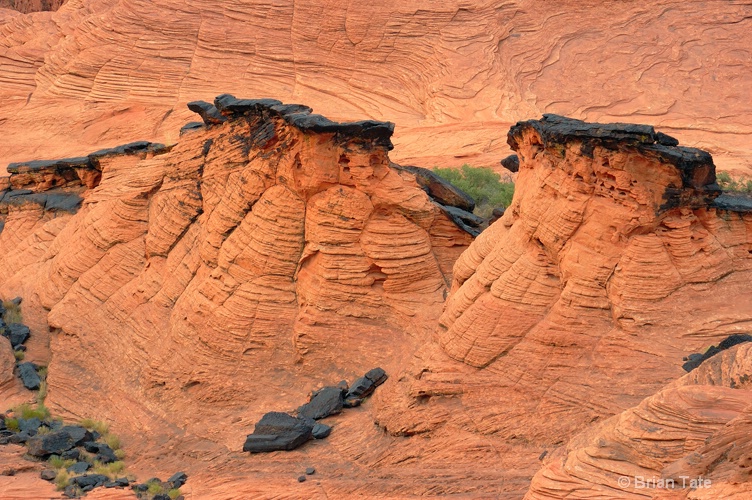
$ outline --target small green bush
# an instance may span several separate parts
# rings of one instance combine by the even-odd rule
[[[68,459],[64,459],[57,455],[52,455],[48,460],[48,464],[55,469],[65,469],[76,463],[76,460]]]
[[[168,496],[173,500],[180,496],[181,495],[181,491],[179,488],[175,488],[170,490],[169,489]]]
[[[725,191],[748,193],[752,193],[752,180],[748,179],[735,179],[727,172],[718,172],[716,175],[716,183]]]
[[[3,316],[4,321],[9,324],[14,323],[23,323],[23,317],[20,308],[20,306],[10,301],[6,301],[2,303],[6,310],[5,314]]]
[[[14,356],[16,360],[16,361],[20,361],[24,360],[25,356],[25,353],[26,352],[18,350],[20,351],[14,351]]]
[[[113,450],[117,450],[121,448],[121,443],[119,437],[113,434],[112,434],[107,433],[103,438],[104,442]]]
[[[123,449],[118,449],[113,451],[116,457],[120,460],[122,460],[124,459],[126,455]]]
[[[490,168],[482,167],[475,167],[465,164],[460,169],[450,168],[434,168],[434,172],[472,197],[476,203],[475,214],[484,217],[489,217],[495,207],[508,207],[511,203],[514,192],[514,183],[501,183],[501,176]]]
[[[32,408],[30,404],[25,403],[13,408],[14,415],[19,416],[19,414],[21,418],[28,419],[36,417],[42,420],[47,419],[50,415],[49,410],[42,404],[38,404],[36,408]]]
[[[66,469],[62,468],[62,469],[58,470],[55,480],[55,484],[58,490],[64,490],[67,485],[68,487],[69,481],[69,475]]]
[[[148,483],[148,488],[147,490],[149,494],[155,495],[164,493],[164,489],[163,486],[158,482],[154,481]]]
[[[17,432],[21,429],[19,429],[18,419],[14,418],[6,417],[4,421],[6,428],[12,431]]]
[[[107,423],[101,421],[97,421],[89,418],[87,418],[80,421],[80,425],[88,430],[97,432],[103,436],[109,433],[109,427]]]
[[[125,464],[121,461],[117,461],[107,464],[103,464],[99,461],[95,461],[92,468],[94,473],[106,475],[111,479],[115,479],[116,476],[125,470]]]

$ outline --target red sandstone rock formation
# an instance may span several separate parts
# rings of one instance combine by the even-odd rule
[[[309,104],[336,119],[368,118],[399,121],[397,163],[425,165],[495,165],[509,150],[498,131],[519,120],[550,111],[587,120],[649,122],[673,133],[685,143],[712,151],[719,166],[749,170],[752,109],[750,90],[752,31],[751,5],[743,1],[686,2],[679,0],[657,0],[649,3],[608,1],[552,2],[429,1],[337,2],[314,0],[275,3],[262,1],[204,0],[177,2],[165,0],[71,0],[54,13],[18,14],[0,10],[0,164],[32,158],[59,158],[139,138],[171,144],[178,140],[176,131],[190,116],[184,103],[223,91]]]
[[[436,344],[424,345],[392,394],[378,393],[378,421],[395,435],[444,435],[460,430],[525,444],[521,457],[551,451],[583,429],[635,405],[682,375],[682,358],[730,334],[749,331],[752,326],[752,302],[749,295],[752,270],[752,206],[718,193],[711,156],[704,152],[676,146],[673,139],[644,126],[594,125],[549,115],[542,120],[518,123],[509,133],[510,146],[521,156],[514,201],[501,219],[480,235],[455,264],[453,286],[436,333]],[[717,457],[721,450],[713,445],[703,452],[699,436],[715,435],[719,445],[728,441],[719,427],[738,416],[743,430],[749,402],[746,380],[750,350],[739,348],[739,365],[725,381],[726,389],[701,387],[662,392],[647,401],[661,401],[674,396],[667,413],[688,404],[701,414],[677,417],[675,433],[688,443],[662,458],[662,467],[695,451],[705,457]],[[587,459],[574,451],[541,474],[531,498],[595,497],[597,493],[628,497],[627,492],[614,491],[598,474],[612,470],[602,454]],[[637,430],[631,433],[636,451],[622,456],[624,470],[634,471],[657,445]],[[589,445],[606,428],[620,434],[616,417],[568,445],[572,451]],[[702,431],[693,423],[711,403],[729,409]],[[689,463],[674,466],[676,472],[690,469]],[[594,471],[582,472],[582,462],[589,463]],[[730,476],[719,473],[724,482],[733,482]]]
[[[32,326],[28,359],[49,363],[47,406],[63,416],[104,418],[123,434],[138,471],[171,466],[152,461],[157,454],[177,469],[201,448],[236,464],[218,465],[226,479],[247,469],[247,455],[232,456],[261,413],[298,407],[316,383],[350,379],[379,363],[392,372],[425,339],[427,322],[438,315],[451,279],[452,264],[473,238],[455,225],[418,185],[414,174],[390,167],[392,124],[372,121],[340,124],[312,114],[309,108],[272,101],[245,101],[222,95],[216,102],[228,121],[186,132],[173,149],[142,142],[66,160],[23,162],[11,165],[10,190],[4,193],[5,225],[0,235],[0,280],[3,294],[22,294],[26,316],[43,319]],[[361,409],[341,423],[339,445],[363,447],[361,439],[377,441]],[[223,497],[229,489],[206,479],[213,475],[199,458],[196,498]],[[83,200],[76,214],[48,206],[53,193]],[[254,497],[253,482],[232,491],[243,497]],[[275,474],[266,470],[269,488],[275,488]],[[347,451],[345,465],[358,453]],[[386,484],[383,492],[399,487]]]
[[[617,497],[622,498],[748,498],[752,493],[752,388],[749,375],[752,371],[752,344],[747,343],[712,357],[696,370],[672,383],[638,405],[591,428],[577,436],[548,459],[544,468],[535,476],[527,499],[579,498]],[[650,482],[657,486],[645,487]]]
[[[301,106],[220,96],[206,115],[212,124],[188,128],[174,148],[140,143],[62,161],[15,163],[4,197],[5,227],[0,234],[0,289],[5,297],[20,295],[33,333],[27,345],[29,360],[50,361],[48,406],[58,415],[105,419],[122,436],[133,471],[150,476],[187,469],[192,479],[185,491],[196,498],[267,497],[286,490],[294,498],[439,495],[524,497],[598,494],[613,478],[608,463],[612,447],[626,458],[625,468],[674,477],[686,473],[712,475],[717,494],[744,494],[746,444],[725,464],[716,460],[748,431],[749,345],[725,351],[682,379],[682,358],[726,336],[751,329],[752,220],[746,201],[718,195],[712,158],[646,126],[597,125],[551,116],[517,124],[507,138],[521,159],[514,201],[502,218],[472,242],[421,189],[414,173],[389,166],[390,124],[377,122],[333,123]],[[366,405],[333,418],[334,432],[325,442],[314,442],[293,453],[250,458],[239,452],[244,437],[264,412],[297,408],[314,386],[357,375],[378,363],[393,375]],[[678,428],[668,451],[640,432],[640,417]],[[298,485],[296,470],[314,464],[321,478]],[[63,193],[82,199],[76,214],[59,208]],[[33,492],[33,482],[12,488],[0,479],[0,490]],[[621,435],[633,436],[627,448],[619,448]],[[604,438],[604,454],[591,450]]]

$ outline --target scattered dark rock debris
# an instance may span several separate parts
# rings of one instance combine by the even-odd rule
[[[162,500],[166,499],[171,500],[170,492],[183,486],[189,478],[185,472],[177,472],[170,477],[167,481],[161,481],[158,477],[154,477],[148,480],[144,483],[134,484],[131,487],[139,499]],[[175,500],[184,498],[181,494]]]
[[[520,166],[519,157],[515,154],[513,154],[508,156],[501,160],[501,165],[508,170],[514,173],[519,171],[519,164]]]
[[[41,380],[37,372],[38,367],[33,363],[27,362],[17,364],[17,366],[19,377],[26,388],[30,390],[37,390],[40,388]]]
[[[264,415],[256,425],[253,433],[248,435],[242,450],[254,453],[295,449],[311,439],[324,439],[331,433],[332,427],[316,421],[341,412],[343,408],[352,408],[360,405],[364,399],[372,394],[376,387],[384,383],[388,377],[382,368],[374,368],[358,379],[350,387],[346,381],[341,381],[335,386],[327,386],[312,393],[308,402],[297,409],[298,417],[282,412],[270,412]]]
[[[257,423],[253,434],[248,435],[243,450],[253,453],[283,450],[291,450],[296,448],[313,438],[312,431],[315,424],[313,420],[299,417],[294,417],[286,413],[278,412],[269,412]]]
[[[306,481],[306,476],[304,475],[302,475],[298,477],[298,482],[302,482],[301,483]]]
[[[40,472],[40,478],[46,481],[52,481],[56,478],[57,472],[53,469],[46,469]]]
[[[316,423],[313,428],[312,435],[314,439],[323,439],[327,437],[331,434],[332,427],[325,424],[320,423]]]
[[[305,472],[306,475],[312,475],[316,472],[314,467],[308,467]]]
[[[752,342],[752,335],[748,334],[735,334],[729,336],[716,346],[712,346],[704,353],[693,353],[683,359],[686,362],[681,366],[685,371],[689,372],[701,365],[704,361],[717,354],[736,345],[746,342]]]

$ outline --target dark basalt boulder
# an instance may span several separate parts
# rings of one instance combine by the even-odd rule
[[[177,472],[170,477],[166,482],[171,486],[171,489],[178,488],[182,487],[186,482],[188,478],[187,474],[183,472]]]
[[[76,485],[82,488],[86,488],[90,486],[94,488],[101,486],[110,481],[107,476],[100,474],[88,474],[74,477],[70,480],[72,484]]]
[[[512,172],[518,172],[520,163],[519,162],[519,158],[517,154],[512,154],[501,160],[501,165],[508,170]]]
[[[316,423],[312,431],[312,435],[314,439],[323,439],[327,437],[331,434],[332,427],[321,423]]]
[[[718,209],[742,213],[748,213],[752,212],[752,196],[741,194],[724,193],[716,198],[711,206]]]
[[[314,392],[309,402],[299,407],[297,412],[300,416],[317,420],[335,414],[340,413],[343,407],[343,397],[342,390],[337,387],[325,387],[315,392]]]
[[[482,231],[478,228],[484,221],[482,218],[470,213],[455,207],[445,206],[438,204],[439,208],[445,213],[454,224],[472,236],[477,237]]]
[[[685,371],[690,372],[702,364],[706,360],[725,350],[726,350],[736,345],[746,342],[752,342],[752,335],[748,334],[735,334],[729,336],[716,346],[712,346],[704,353],[695,353],[691,354],[684,359],[686,362],[681,366]]]
[[[19,430],[26,432],[33,436],[33,435],[37,434],[39,428],[42,424],[41,420],[37,417],[33,417],[28,419],[20,418],[17,419]]]
[[[60,429],[44,435],[39,435],[35,436],[28,441],[28,454],[37,457],[45,457],[53,454],[60,455],[65,452],[86,441],[90,441],[92,437],[91,433],[83,427],[77,426],[65,426]]]
[[[27,442],[32,437],[31,434],[25,431],[23,431],[12,435],[8,438],[8,442],[15,444],[22,444]]]
[[[80,461],[70,466],[66,469],[69,473],[82,474],[87,471],[90,467],[90,463]]]
[[[109,488],[126,487],[130,484],[128,479],[126,478],[119,478],[111,482],[105,483],[104,486],[105,488]]]
[[[179,132],[180,137],[186,133],[196,130],[202,129],[205,127],[205,123],[201,122],[190,122],[181,127],[181,128]]]
[[[396,164],[392,164],[392,168],[408,172],[414,175],[418,183],[432,199],[442,205],[456,207],[467,212],[472,212],[475,207],[475,201],[471,196],[442,178],[437,174],[430,170],[424,168],[413,166],[400,166]]]
[[[312,429],[315,424],[313,420],[294,417],[288,414],[279,412],[271,412],[264,415],[256,425],[253,434],[248,435],[242,451],[254,453],[282,450],[291,450],[300,446],[312,438]]]
[[[187,103],[187,106],[190,110],[200,115],[206,125],[215,125],[223,123],[227,121],[227,117],[223,116],[215,106],[205,101],[195,101]]]
[[[41,471],[40,476],[41,479],[47,481],[52,481],[56,478],[57,474],[57,471],[53,469],[46,469]]]
[[[492,214],[489,220],[489,225],[495,222],[499,219],[505,214],[505,210],[507,210],[503,207],[497,207],[493,209]]]
[[[41,380],[36,370],[37,366],[32,363],[26,362],[17,365],[19,377],[26,388],[30,390],[38,390],[41,384]]]
[[[117,461],[117,458],[114,452],[110,447],[110,446],[104,443],[99,443],[92,441],[82,443],[84,448],[87,452],[96,454],[95,459],[105,464]]]
[[[388,377],[384,370],[380,368],[374,368],[358,379],[352,384],[348,393],[345,399],[355,398],[362,399],[370,395],[377,387],[385,382]]]
[[[30,335],[30,329],[26,325],[18,323],[11,323],[6,326],[6,335],[10,341],[11,345],[14,349],[26,342]]]

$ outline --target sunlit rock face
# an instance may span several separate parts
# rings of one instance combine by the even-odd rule
[[[666,391],[692,392],[687,398],[671,402],[667,412],[690,406],[689,414],[672,417],[691,444],[664,455],[657,470],[703,444],[695,438],[693,398],[717,401],[708,387],[674,388],[670,384],[684,374],[684,358],[732,335],[752,331],[752,207],[749,199],[722,194],[715,182],[715,166],[708,152],[680,146],[676,140],[648,126],[588,123],[548,114],[541,119],[517,123],[508,134],[508,142],[520,159],[514,200],[503,216],[482,233],[456,261],[451,290],[432,343],[423,346],[390,394],[380,393],[379,422],[395,435],[443,435],[459,429],[528,448],[517,455],[536,461],[545,450],[544,458],[579,432],[629,408],[654,407]],[[532,498],[563,497],[599,481],[595,476],[579,476],[585,453],[597,453],[578,442],[543,474]],[[750,396],[740,390],[746,372],[741,371],[717,394],[732,411],[712,419],[714,424],[697,433],[705,437],[746,411],[741,401]],[[643,442],[644,449],[625,453],[626,467],[636,466],[659,443]],[[748,368],[748,348],[738,347],[738,361]],[[602,429],[596,426],[586,434],[589,444]],[[619,420],[610,420],[614,433],[619,433]]]

